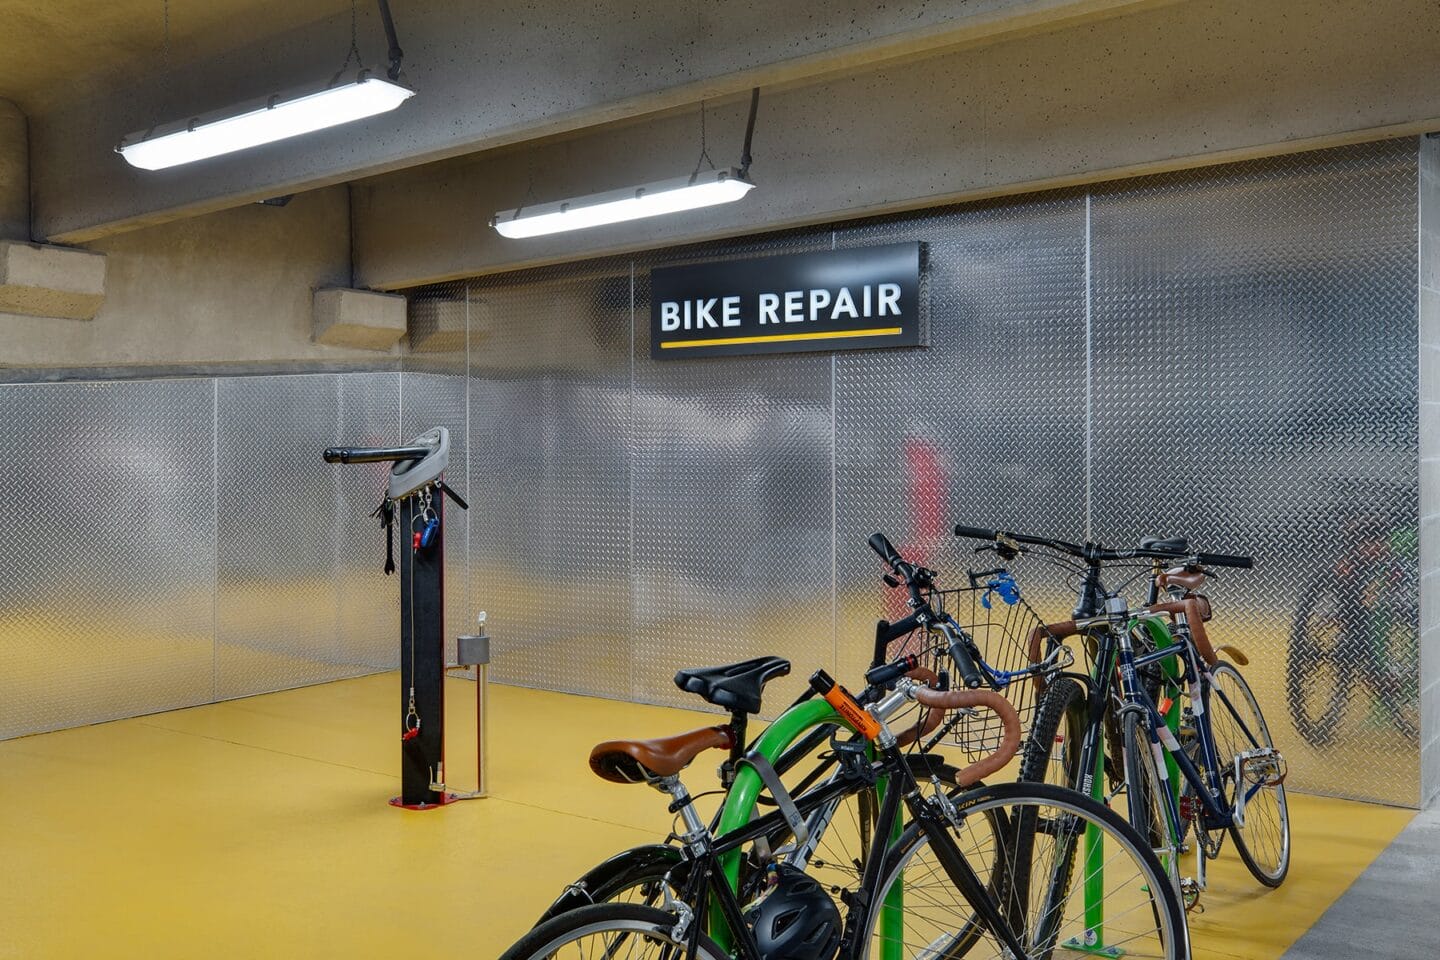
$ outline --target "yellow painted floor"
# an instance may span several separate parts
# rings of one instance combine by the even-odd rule
[[[392,957],[417,955],[417,943],[433,954],[494,957],[522,933],[564,884],[613,851],[662,837],[670,822],[659,796],[641,787],[613,786],[589,775],[585,760],[592,742],[616,736],[656,736],[714,722],[713,715],[497,686],[492,688],[491,797],[424,813],[401,812],[384,803],[398,789],[397,678],[387,674],[3,742],[0,750],[0,958]],[[1229,851],[1213,869],[1205,914],[1191,918],[1197,957],[1277,958],[1348,886],[1412,817],[1412,811],[1293,795],[1294,858],[1289,880],[1279,891],[1263,891]],[[473,684],[451,680],[449,782],[460,789],[473,784]],[[699,764],[687,781],[695,792],[714,784],[709,764]]]

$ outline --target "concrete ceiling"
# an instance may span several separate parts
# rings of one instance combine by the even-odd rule
[[[0,21],[10,41],[0,62],[0,97],[14,101],[29,115],[44,113],[68,99],[89,78],[131,71],[159,70],[162,65],[164,0],[0,0]],[[226,51],[348,11],[350,0],[170,0],[171,58],[177,64],[206,60]],[[373,2],[359,3],[360,29],[378,54],[378,25],[369,29],[368,20],[376,17]],[[349,38],[343,31],[334,38],[337,55],[342,57]]]
[[[577,5],[548,0],[503,0],[476,6],[447,0],[391,0],[406,57],[403,78],[421,93],[399,110],[362,122],[156,174],[131,169],[111,151],[120,136],[166,119],[190,116],[327,76],[343,61],[349,33],[349,4],[337,0],[172,0],[176,69],[169,79],[154,68],[157,0],[118,0],[101,21],[89,13],[93,0],[43,0],[43,13],[27,11],[17,33],[34,55],[23,62],[66,92],[47,105],[34,102],[41,90],[14,64],[0,72],[0,96],[9,90],[30,116],[32,235],[53,242],[82,244],[113,233],[481,151],[607,124],[762,87],[772,88],[869,65],[1122,15],[1183,0],[927,0],[910,5],[873,4],[872,0],[726,0],[598,0]],[[361,0],[361,48],[371,66],[383,62],[383,38],[373,0]],[[13,0],[0,0],[0,22],[23,9]],[[183,41],[178,24],[189,16],[193,33]]]

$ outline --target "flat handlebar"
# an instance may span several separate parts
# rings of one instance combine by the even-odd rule
[[[1091,562],[1134,559],[1192,559],[1202,565],[1248,569],[1253,567],[1253,559],[1248,556],[1148,548],[1107,549],[1098,544],[1077,544],[1055,539],[982,528],[957,525],[954,529],[955,536],[980,540],[1008,540],[1017,543],[1046,547]]]
[[[421,460],[434,451],[434,447],[418,446],[399,447],[368,448],[358,447],[337,447],[327,448],[322,455],[327,463],[354,463],[395,462]]]

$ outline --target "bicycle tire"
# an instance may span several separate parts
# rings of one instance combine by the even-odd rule
[[[1274,797],[1274,828],[1276,845],[1273,867],[1262,864],[1259,840],[1265,838],[1252,814],[1263,814],[1267,806],[1257,806],[1254,798],[1246,805],[1244,826],[1232,824],[1229,831],[1242,860],[1256,880],[1268,887],[1278,887],[1288,874],[1290,859],[1290,831],[1284,782],[1261,788],[1255,792],[1255,798]],[[1220,682],[1227,679],[1241,696],[1236,698],[1225,692],[1225,698],[1238,713],[1247,710],[1252,713],[1256,745],[1273,749],[1273,740],[1253,692],[1237,668],[1222,660],[1211,672],[1215,682],[1208,711],[1222,768],[1222,777],[1233,779],[1233,747],[1221,742],[1221,731],[1214,731],[1217,722],[1223,726],[1232,718],[1223,703],[1216,703],[1216,691],[1221,689]],[[1235,792],[1230,796],[1237,796],[1243,784],[1232,784]],[[1247,729],[1253,725],[1241,717]]]
[[[1023,885],[1009,878],[997,897],[1013,928],[1018,917],[1024,922],[1027,960],[1045,960],[1059,949],[1096,952],[1096,944],[1087,939],[1089,914],[1075,927],[1077,945],[1060,941],[1068,928],[1066,911],[1076,892],[1075,863],[1089,826],[1094,826],[1102,849],[1115,851],[1104,862],[1104,899],[1130,897],[1136,901],[1108,919],[1112,932],[1122,918],[1140,931],[1127,938],[1124,955],[1139,960],[1149,957],[1178,960],[1189,958],[1188,934],[1182,905],[1157,858],[1125,820],[1103,805],[1072,790],[1048,784],[1025,782],[975,788],[957,798],[962,826],[977,814],[984,814],[988,823],[1010,823],[1009,861],[999,875],[1010,878],[1027,877]],[[946,916],[931,885],[915,885],[916,859],[929,843],[920,825],[912,822],[901,836],[883,869],[874,902],[883,902],[892,885],[909,870],[908,889],[927,889],[927,896],[916,898],[929,917],[919,913],[904,925],[908,939],[897,945],[904,956],[929,960],[991,960],[1009,952],[987,940],[985,932],[974,929],[973,912],[956,921],[955,912],[966,913],[966,906]],[[1029,902],[1037,875],[1037,837],[1044,836],[1066,848],[1055,855],[1040,908],[1032,913]],[[863,957],[876,951],[880,909],[865,918]],[[1146,916],[1154,925],[1154,944],[1145,939]],[[1078,888],[1084,890],[1092,876],[1082,871]],[[945,888],[949,878],[942,873],[933,888]]]
[[[1147,842],[1159,861],[1166,867],[1177,894],[1180,888],[1179,857],[1178,853],[1179,839],[1176,830],[1172,830],[1163,791],[1169,789],[1169,782],[1163,771],[1163,759],[1157,757],[1151,739],[1148,723],[1138,713],[1127,713],[1122,721],[1127,816],[1130,823]]]
[[[1023,750],[1018,776],[1020,781],[1052,784],[1076,789],[1081,782],[1080,751],[1086,726],[1088,709],[1084,688],[1073,678],[1061,676],[1052,679],[1040,697]],[[1057,762],[1056,753],[1062,754]]]
[[[687,946],[673,938],[671,932],[677,920],[676,916],[659,909],[630,904],[604,903],[578,908],[561,914],[534,927],[501,955],[500,960],[561,960],[560,950],[585,938],[611,933],[619,937],[640,936],[656,944],[662,951],[660,955],[668,958],[676,955],[670,951]],[[728,955],[702,933],[696,956],[702,960],[728,960]],[[627,959],[636,955],[632,951],[625,953]],[[581,958],[592,954],[580,953]]]
[[[1325,746],[1333,740],[1344,713],[1352,684],[1344,681],[1339,675],[1338,651],[1350,647],[1357,619],[1353,610],[1347,613],[1341,608],[1355,602],[1343,596],[1334,574],[1327,573],[1309,582],[1297,606],[1287,648],[1285,683],[1287,706],[1292,724],[1303,739],[1313,746]],[[1318,626],[1311,620],[1327,595],[1331,593],[1339,622],[1337,633],[1327,649],[1318,636]],[[1318,710],[1311,710],[1309,693],[1316,688],[1325,692]],[[1335,675],[1327,678],[1323,673],[1328,667]]]

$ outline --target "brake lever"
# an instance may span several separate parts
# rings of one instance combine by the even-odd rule
[[[901,586],[902,582],[899,578],[892,574],[887,573],[882,575],[882,580],[888,587],[895,588]]]
[[[1007,562],[1015,559],[1021,552],[1018,547],[1008,543],[992,542],[974,548],[974,553],[993,552]]]

